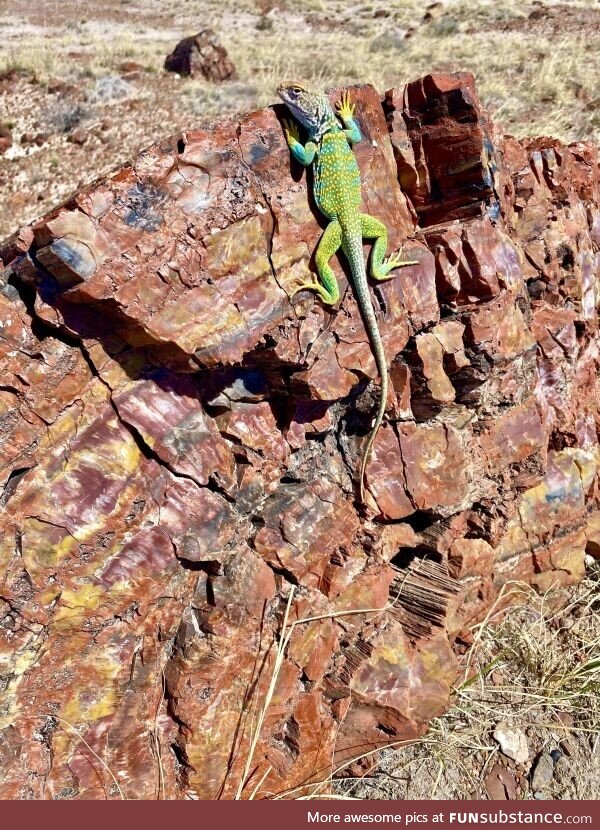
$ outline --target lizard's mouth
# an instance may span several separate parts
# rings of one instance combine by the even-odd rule
[[[289,94],[288,89],[284,87],[280,87],[277,91],[280,98],[284,103],[290,107],[290,109],[294,109],[294,101]]]
[[[279,92],[280,97],[286,105],[294,117],[302,124],[306,127],[306,120],[305,115],[302,109],[292,100],[288,97],[287,93],[284,89],[283,91]]]

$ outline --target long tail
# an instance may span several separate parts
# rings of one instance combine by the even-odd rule
[[[362,245],[362,235],[359,230],[358,234],[349,234],[344,241],[344,249],[350,264],[356,294],[380,378],[380,399],[376,418],[365,448],[360,466],[359,483],[360,500],[364,503],[364,480],[365,472],[375,438],[382,423],[386,408],[388,388],[388,369],[383,344],[379,330],[368,285],[365,261]]]

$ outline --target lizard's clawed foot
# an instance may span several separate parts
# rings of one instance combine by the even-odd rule
[[[341,101],[336,102],[335,107],[340,118],[345,122],[353,119],[354,115],[355,105],[351,103],[349,93],[345,90],[341,95]]]
[[[324,303],[330,305],[334,304],[337,300],[337,298],[332,296],[323,285],[316,282],[307,282],[301,284],[295,288],[289,296],[290,301],[298,293],[305,290],[310,290],[316,292]]]
[[[303,291],[308,290],[313,290],[317,291],[321,288],[316,283],[306,282],[308,283],[303,283],[299,285],[293,290],[289,296],[290,300],[294,298],[295,295]]]
[[[382,264],[382,270],[387,274],[394,269],[407,266],[417,265],[420,263],[415,260],[402,260],[402,249],[401,249],[395,253],[389,256]]]
[[[283,123],[286,140],[290,147],[294,142],[299,142],[300,138],[299,130],[297,124],[293,120],[289,119],[283,119]]]

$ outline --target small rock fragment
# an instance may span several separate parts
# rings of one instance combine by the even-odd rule
[[[1,124],[0,125],[0,155],[4,153],[13,143],[12,134],[11,130],[7,127]]]
[[[75,93],[77,91],[77,87],[59,78],[52,78],[47,81],[46,89],[49,94],[59,95],[63,96]]]
[[[573,781],[575,773],[575,768],[566,756],[561,754],[559,758],[555,761],[554,772],[554,780],[560,788],[561,793],[564,786],[569,786]]]
[[[559,720],[562,725],[566,727],[574,727],[574,719],[572,715],[568,713],[562,712],[558,712],[556,715],[557,720]]]
[[[502,753],[513,760],[518,764],[523,764],[529,759],[529,750],[526,737],[522,730],[504,722],[497,725],[493,733],[494,739],[499,743]]]
[[[574,748],[572,742],[568,738],[564,738],[566,739],[561,740],[559,744],[560,750],[562,751],[563,755],[569,758],[573,756],[574,752]]]
[[[531,785],[537,796],[537,791],[544,791],[549,787],[552,781],[554,773],[554,763],[550,754],[544,752],[539,755],[533,767],[531,778]]]
[[[547,16],[548,16],[548,10],[543,7],[537,8],[532,10],[528,15],[528,19],[532,21],[536,20],[540,20]]]
[[[269,17],[264,15],[259,18],[256,24],[256,29],[260,31],[267,31],[273,29],[273,20]]]
[[[133,72],[139,73],[144,71],[142,64],[135,61],[124,61],[119,67],[119,72],[123,75],[127,75]]]
[[[425,24],[439,17],[443,13],[444,9],[444,4],[441,2],[433,2],[428,5],[422,19]]]
[[[86,142],[88,137],[88,133],[82,129],[76,129],[68,135],[67,140],[71,143],[75,144],[82,145]]]
[[[516,782],[511,772],[497,762],[492,768],[485,778],[484,784],[490,800],[514,800],[516,793]]]

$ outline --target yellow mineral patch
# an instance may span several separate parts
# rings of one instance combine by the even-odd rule
[[[204,266],[211,274],[214,279],[236,272],[243,265],[244,273],[256,276],[266,273],[271,269],[266,255],[265,236],[259,216],[253,216],[234,223],[224,230],[216,232],[207,238],[206,243],[207,252]]]
[[[91,467],[99,469],[111,479],[118,478],[121,470],[129,475],[138,467],[141,454],[132,438],[126,433],[117,433],[112,438],[108,438],[101,446],[93,449],[83,449],[71,458],[74,464],[82,461]],[[111,427],[118,427],[117,421],[109,423]]]
[[[425,650],[420,652],[421,660],[427,675],[431,674],[432,676],[436,676],[436,670],[440,665],[440,654],[435,651],[435,649],[427,648]]]
[[[569,573],[572,577],[578,581],[584,578],[586,570],[585,565],[585,537],[582,530],[580,533],[579,545],[574,544],[566,550],[560,550],[552,553],[551,560],[553,567],[558,570],[563,570]]]
[[[86,690],[78,690],[78,696],[71,698],[67,704],[61,710],[59,716],[68,722],[74,725],[83,721],[89,722],[99,720],[112,714],[115,710],[117,702],[117,697],[115,688],[111,686],[107,688],[94,688],[95,699],[91,700],[85,700],[81,698],[86,694]]]
[[[79,542],[65,529],[57,529],[63,535],[59,542],[53,542],[49,536],[50,524],[31,517],[23,522],[22,533],[22,553],[24,564],[33,581],[37,582],[45,571],[57,568],[74,550]]]
[[[300,241],[295,244],[278,249],[273,251],[272,258],[273,266],[277,271],[289,265],[294,265],[301,260],[307,272],[309,272],[308,263],[310,259],[311,253],[305,242]]]
[[[86,611],[97,609],[105,598],[106,591],[97,585],[85,584],[76,590],[64,589],[51,624],[52,628],[60,632],[64,632],[79,628],[86,617]]]
[[[50,585],[45,589],[40,592],[37,596],[37,600],[42,607],[46,607],[56,600],[56,599],[61,593],[61,588],[57,585]]]
[[[120,393],[133,385],[131,378],[137,377],[146,364],[143,353],[134,352],[125,356],[123,364],[115,360],[103,349],[102,344],[97,344],[92,348],[90,348],[90,353],[95,363],[99,368],[103,381],[107,383],[112,389]]]
[[[593,449],[567,448],[562,453],[572,458],[580,473],[583,489],[587,491],[592,484],[596,476],[600,462],[600,449],[596,445]]]
[[[38,644],[37,642],[30,644],[16,656],[15,660],[12,667],[12,673],[17,676],[23,676],[34,664],[38,662],[41,655],[39,649],[37,648]]]
[[[101,381],[97,380],[89,384],[82,399],[65,408],[48,428],[46,434],[42,436],[39,447],[57,448],[61,450],[68,442],[72,441],[73,436],[81,433],[98,415],[98,407],[108,400],[110,395],[109,391]]]
[[[377,663],[384,661],[393,666],[398,665],[407,665],[406,656],[400,644],[396,645],[387,644],[383,644],[376,648],[371,657],[370,663],[376,661]]]
[[[4,704],[0,713],[0,732],[8,728],[13,727],[18,718],[20,710],[20,707],[15,705],[14,688],[10,691],[14,692],[10,698],[6,692],[3,693]]]
[[[314,218],[308,200],[306,199],[306,195],[302,190],[298,190],[290,201],[287,206],[287,212],[294,223],[302,224],[311,222]]]
[[[105,681],[112,680],[118,677],[120,673],[124,670],[124,665],[117,658],[113,659],[112,655],[104,653],[98,655],[94,655],[94,671]],[[129,670],[127,666],[127,671]]]
[[[76,426],[80,420],[81,408],[77,405],[65,408],[52,424],[48,426],[46,434],[42,436],[40,443],[40,447],[60,447],[65,443],[65,439],[72,436],[76,430]]]
[[[7,568],[10,561],[15,554],[15,540],[6,535],[0,540],[0,570],[3,574],[6,573]]]
[[[210,346],[221,342],[224,333],[231,334],[245,329],[246,321],[234,305],[212,292],[208,293],[204,287],[190,291],[188,304],[184,306],[174,303],[155,315],[152,321],[159,333],[167,330],[171,333],[173,342],[189,354],[202,346]],[[205,306],[207,302],[214,303],[214,313],[210,320],[204,319],[200,321],[195,319],[196,310],[195,306],[201,303]]]

